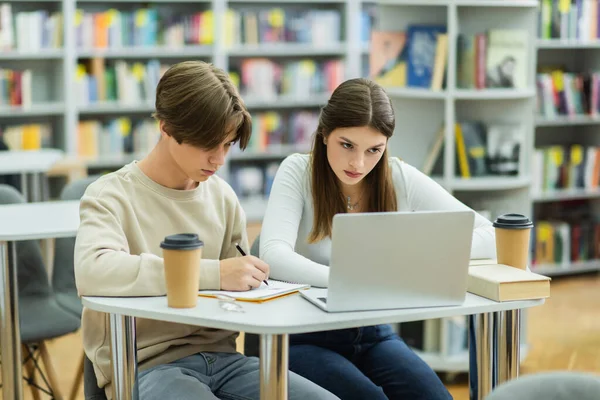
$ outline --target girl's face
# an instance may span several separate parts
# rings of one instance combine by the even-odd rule
[[[369,174],[381,159],[387,145],[388,137],[371,127],[365,126],[361,127],[339,128],[332,131],[330,135],[324,139],[327,149],[327,156],[330,167],[343,185],[352,186],[361,182],[363,178]]]

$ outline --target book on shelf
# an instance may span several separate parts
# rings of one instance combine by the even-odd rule
[[[61,12],[55,11],[42,10],[13,12],[11,3],[2,3],[0,6],[0,51],[10,51],[33,52],[45,49],[57,49],[62,47],[63,43],[63,18]]]
[[[16,70],[4,68],[0,68],[0,108],[12,106],[30,107],[32,104],[32,69]]]
[[[519,174],[521,169],[521,155],[524,144],[524,127],[521,123],[501,122],[463,121],[455,124],[454,133],[456,157],[455,170],[456,175],[466,179],[474,177],[489,176],[515,176]],[[423,172],[429,175],[442,175],[443,169],[444,128],[442,127],[431,144],[423,166]]]
[[[297,100],[310,99],[317,95],[330,94],[344,79],[344,61],[335,59],[331,60],[319,61],[311,59],[304,59],[295,61],[279,62],[264,58],[250,58],[241,60],[239,67],[230,66],[230,75],[233,81],[238,87],[243,98],[247,101],[251,99],[258,99],[262,101],[277,101],[282,95]]]
[[[467,291],[474,294],[499,302],[536,299],[546,298],[550,296],[550,278],[539,274],[502,264],[491,264],[489,265],[481,265],[469,266],[467,285]]]
[[[543,66],[538,69],[538,73],[536,74],[537,114],[546,118],[551,119],[560,116],[569,116],[586,115],[594,117],[598,115],[600,110],[600,103],[599,99],[600,87],[600,71],[590,71],[581,73],[573,72],[568,72],[564,66]]]
[[[258,9],[254,8],[228,8],[225,17],[225,42],[227,46],[246,44],[253,45],[269,43],[301,43],[310,44],[316,47],[339,44],[341,40],[341,10],[305,9],[282,7],[269,7]]]
[[[545,266],[553,266],[557,268],[568,268],[572,263],[600,260],[600,224],[595,218],[587,219],[566,219],[552,218],[554,219],[536,221],[536,225],[533,231],[532,240],[532,270]]]
[[[369,66],[369,77],[381,85],[392,87],[407,87],[426,88],[440,91],[445,85],[448,44],[448,39],[445,26],[439,25],[423,25],[417,24],[408,26],[406,32],[396,31],[384,31],[372,30],[371,35]]]
[[[552,192],[558,190],[567,190],[580,189],[593,190],[598,189],[600,182],[600,146],[574,144],[570,145],[551,145],[534,149],[532,160],[532,192],[537,193]]]
[[[91,59],[86,63],[82,62],[78,63],[76,71],[75,87],[77,104],[82,105],[92,104],[100,102],[118,102],[124,104],[149,104],[154,103],[156,88],[161,77],[170,65],[161,63],[157,60],[150,60],[145,63],[137,62],[130,63],[122,60],[107,64],[104,59],[97,57]]]
[[[436,53],[438,47],[443,47],[444,40],[441,46],[437,46],[441,36],[443,39],[446,32],[446,27],[442,25],[434,25],[416,24],[414,25],[409,25],[406,32],[408,49],[407,60],[407,86],[412,87],[431,88],[435,69]]]
[[[531,254],[532,272],[538,268],[567,269],[573,264],[582,263],[600,263],[600,220],[595,205],[584,199],[542,203],[537,208],[531,240]]]
[[[538,37],[542,39],[556,39],[577,40],[583,42],[597,40],[600,36],[599,22],[600,20],[599,5],[597,1],[587,0],[541,0],[539,11]]]
[[[529,41],[529,35],[526,30],[516,29],[493,29],[475,34],[459,34],[457,41],[457,87],[464,89],[507,88],[522,89],[528,87],[527,74],[529,59],[528,55]]]
[[[369,57],[369,77],[382,86],[393,87],[406,87],[406,81],[407,55],[406,36],[405,32],[383,31],[372,30],[371,35],[371,41]]]
[[[252,135],[246,148],[244,153],[257,153],[268,154],[271,150],[282,155],[281,149],[289,149],[290,151],[302,151],[310,149],[312,135],[317,128],[319,115],[316,111],[302,110],[304,111],[294,111],[286,113],[273,111],[252,113]],[[231,154],[241,154],[242,152],[238,145],[231,149]]]
[[[94,159],[103,156],[107,157],[128,154],[143,154],[149,152],[155,145],[158,141],[160,136],[156,121],[152,119],[145,119],[134,121],[127,117],[122,117],[103,122],[96,120],[86,120],[78,122],[77,133],[77,155],[84,158]]]
[[[154,7],[131,10],[120,10],[113,8],[95,12],[77,8],[75,15],[75,40],[77,49],[106,49],[128,47],[138,47],[161,46],[169,47],[189,45],[208,45],[214,42],[213,11],[209,10],[177,14],[170,10]]]
[[[29,123],[31,124],[13,125],[2,126],[0,129],[0,140],[6,145],[9,150],[19,151],[20,150],[38,150],[38,149],[50,147],[52,142],[52,126],[46,123],[42,124],[38,123]]]

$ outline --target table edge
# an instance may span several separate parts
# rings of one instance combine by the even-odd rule
[[[92,299],[97,297],[85,296],[81,298],[84,306],[93,311],[131,316],[138,318],[151,319],[173,323],[177,323],[207,327],[208,328],[230,330],[258,334],[287,334],[306,333],[380,324],[407,322],[484,313],[505,311],[519,309],[525,309],[545,304],[545,299],[522,300],[518,301],[519,307],[506,307],[506,305],[514,302],[506,302],[478,307],[481,311],[474,310],[475,307],[466,307],[460,312],[454,307],[442,308],[436,308],[435,312],[423,315],[416,314],[407,316],[403,318],[384,316],[377,316],[363,319],[355,318],[345,321],[333,321],[329,323],[320,323],[312,325],[260,325],[260,320],[253,324],[242,322],[223,321],[218,319],[177,314],[168,314],[161,311],[155,318],[149,317],[147,310],[131,309],[131,308],[115,310],[115,306],[94,303]],[[335,315],[341,313],[327,313],[315,307],[326,315]]]

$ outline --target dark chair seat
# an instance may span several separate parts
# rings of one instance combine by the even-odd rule
[[[74,314],[79,318],[81,317],[83,307],[80,298],[79,298],[76,290],[65,290],[65,291],[54,294],[59,305],[64,308],[68,311]]]
[[[53,297],[25,297],[19,299],[20,329],[20,335],[23,343],[36,343],[44,340],[56,338],[77,331],[80,326],[80,320],[76,317],[62,308]]]

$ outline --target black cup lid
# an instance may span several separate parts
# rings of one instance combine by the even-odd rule
[[[161,244],[161,248],[171,250],[191,250],[203,247],[203,242],[199,239],[197,234],[189,233],[185,233],[181,234],[176,234],[167,236]]]
[[[493,225],[494,227],[510,229],[524,229],[533,227],[533,223],[529,218],[525,216],[520,214],[511,213],[509,214],[505,214],[500,216],[494,221]]]

